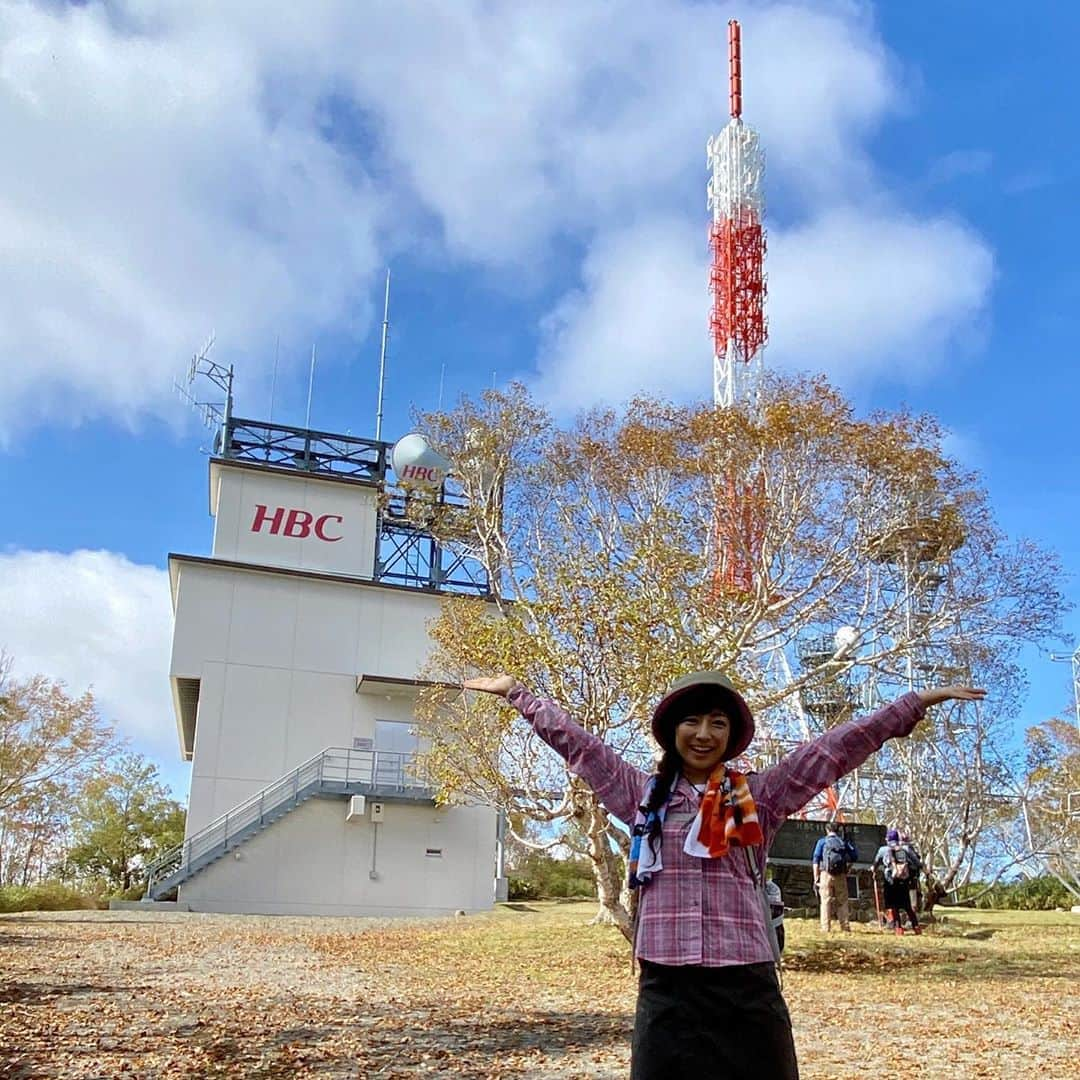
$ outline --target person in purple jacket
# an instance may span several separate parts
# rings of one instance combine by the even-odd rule
[[[797,1080],[798,1072],[789,1013],[781,993],[775,965],[778,958],[762,887],[768,847],[784,819],[868,758],[889,738],[908,735],[929,706],[949,700],[978,700],[986,695],[984,690],[953,686],[908,693],[868,717],[851,720],[808,742],[762,773],[744,774],[726,764],[746,751],[755,732],[752,712],[730,681],[719,672],[698,672],[676,680],[654,710],[651,727],[662,752],[655,774],[640,771],[579,725],[556,702],[536,697],[509,674],[466,680],[464,688],[504,696],[596,794],[608,812],[631,828],[630,886],[640,889],[634,946],[640,974],[632,1047],[631,1080],[710,1080]]]

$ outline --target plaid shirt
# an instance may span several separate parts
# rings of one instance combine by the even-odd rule
[[[705,859],[686,855],[682,849],[686,833],[698,810],[699,798],[692,786],[680,776],[670,803],[663,829],[663,869],[641,891],[636,956],[659,964],[717,966],[773,962],[773,956],[763,919],[760,899],[744,854],[736,851],[723,858]],[[747,776],[765,839],[763,848],[750,850],[761,860],[784,820],[841,777],[860,765],[889,738],[908,735],[925,711],[917,693],[909,693],[869,716],[852,720],[797,748],[771,769]],[[578,726],[561,707],[520,687],[510,693],[509,701],[531,724],[538,735],[566,760],[570,770],[588,783],[609,813],[631,827],[650,775],[629,764],[600,739]]]

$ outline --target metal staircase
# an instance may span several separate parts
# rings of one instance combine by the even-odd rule
[[[434,804],[434,791],[417,777],[415,755],[387,751],[328,748],[242,803],[149,865],[145,900],[159,900],[188,879],[312,797],[341,798],[362,794],[378,800]]]

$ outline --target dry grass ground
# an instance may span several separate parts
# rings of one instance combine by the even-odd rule
[[[589,925],[592,905],[531,903],[504,906],[489,915],[434,921],[291,918],[128,912],[31,913],[0,917],[0,1078],[378,1077],[537,1078],[625,1078],[634,992],[626,946],[613,930]],[[852,935],[824,937],[810,922],[789,920],[785,992],[793,1015],[803,1077],[807,1080],[889,1074],[935,1078],[1080,1077],[1078,988],[1080,915],[962,912],[920,937],[894,938],[860,926]],[[889,1044],[899,1048],[891,1066]]]

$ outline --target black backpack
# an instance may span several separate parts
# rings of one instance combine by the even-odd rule
[[[847,872],[849,865],[847,846],[846,842],[838,836],[829,836],[825,841],[823,849],[823,864],[826,871],[829,875],[843,874]]]

